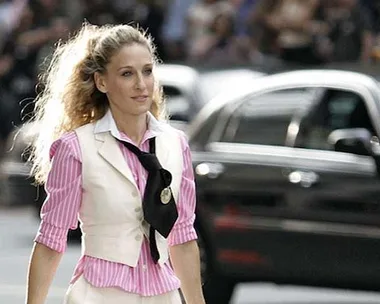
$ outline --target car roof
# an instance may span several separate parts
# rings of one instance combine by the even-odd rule
[[[188,133],[190,137],[197,128],[197,125],[201,124],[210,114],[228,104],[249,95],[269,91],[273,89],[282,89],[300,87],[316,87],[323,86],[328,87],[347,88],[348,83],[352,88],[370,87],[380,92],[379,85],[375,79],[362,73],[339,70],[316,70],[298,70],[286,72],[282,72],[258,78],[250,86],[240,87],[238,91],[233,87],[226,85],[226,90],[217,96],[205,105],[189,126]]]
[[[210,106],[215,105],[222,105],[231,101],[232,100],[242,98],[246,95],[257,93],[275,88],[288,87],[317,87],[321,86],[342,87],[347,87],[347,83],[351,86],[360,86],[371,87],[379,89],[378,84],[375,79],[367,75],[355,72],[335,70],[300,70],[296,71],[284,72],[258,78],[253,82],[251,87],[240,88],[240,90],[236,92],[235,88],[226,86],[227,87],[223,94],[219,95],[210,102]]]
[[[225,79],[242,78],[244,77],[245,79],[259,77],[266,75],[266,73],[259,71],[254,70],[246,67],[222,67],[217,69],[215,68],[202,68],[190,66],[183,64],[165,64],[158,64],[156,68],[156,73],[157,77],[162,84],[169,84],[181,86],[188,87],[192,85],[200,78],[205,81],[209,82],[213,82],[224,81]]]
[[[243,86],[247,86],[252,85],[253,79],[267,75],[264,73],[245,68],[236,68],[234,69],[229,69],[213,70],[209,71],[205,70],[200,73],[200,80],[199,85],[206,102],[210,101],[213,98],[219,94],[224,92],[225,88],[232,87],[237,88]]]
[[[242,77],[260,77],[266,75],[265,73],[245,68],[234,68],[236,69],[231,69],[211,70],[209,71],[205,70],[199,74],[203,78],[215,79],[215,81],[220,80],[224,77],[232,78],[241,76]]]

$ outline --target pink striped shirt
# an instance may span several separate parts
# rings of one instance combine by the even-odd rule
[[[81,153],[78,139],[75,132],[71,132],[64,135],[52,145],[50,152],[52,160],[52,167],[45,186],[48,196],[41,210],[41,223],[35,241],[43,244],[54,250],[61,252],[65,251],[67,244],[67,233],[69,229],[76,229],[78,221],[78,214],[81,203],[82,193],[81,158]],[[142,248],[138,264],[134,268],[130,266],[86,256],[81,257],[75,269],[71,284],[82,274],[93,285],[97,287],[118,287],[128,292],[135,293],[145,296],[157,295],[180,288],[180,281],[175,275],[169,262],[162,266],[153,263],[150,255],[149,244],[146,238],[142,244]],[[179,216],[175,225],[168,238],[169,247],[196,239],[197,237],[194,227],[195,213],[195,186],[190,151],[185,135],[182,132],[181,139],[184,160],[183,173],[177,205]],[[142,196],[143,196],[147,177],[147,173],[138,160],[136,156],[120,143],[120,148],[132,172]],[[149,144],[148,140],[157,132],[149,127],[139,148],[144,151],[149,151]],[[125,134],[120,133],[120,139],[133,143]]]

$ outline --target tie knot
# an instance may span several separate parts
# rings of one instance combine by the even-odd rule
[[[161,169],[162,168],[158,159],[156,155],[151,153],[142,152],[140,155],[137,155],[142,166],[149,172],[157,171]]]

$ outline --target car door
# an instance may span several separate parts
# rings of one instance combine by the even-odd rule
[[[289,182],[293,186],[286,196],[295,212],[293,228],[300,233],[309,234],[310,250],[297,254],[299,270],[308,269],[315,277],[333,281],[341,280],[357,284],[374,282],[380,280],[380,183],[374,160],[371,156],[363,154],[346,153],[334,151],[328,139],[331,132],[338,129],[365,128],[375,137],[377,136],[365,99],[358,93],[346,90],[334,89],[326,89],[324,94],[305,116],[301,118],[296,128],[298,132],[293,142],[294,150],[294,157],[289,165],[289,169],[286,173]]]
[[[267,267],[269,262],[268,258],[258,250],[253,237],[252,231],[261,225],[265,225],[265,221],[259,219],[284,217],[287,211],[286,196],[288,192],[288,188],[292,186],[282,174],[287,168],[288,159],[292,154],[292,148],[285,147],[285,139],[292,116],[303,106],[310,103],[312,99],[312,93],[305,89],[286,89],[247,98],[223,109],[218,118],[214,123],[215,127],[203,151],[194,151],[193,156],[198,192],[199,208],[203,208],[203,214],[207,214],[207,221],[210,225],[218,266],[227,272],[251,272],[252,268],[263,266]]]

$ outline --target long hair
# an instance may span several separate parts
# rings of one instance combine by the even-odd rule
[[[30,149],[30,160],[32,164],[32,174],[37,183],[45,183],[50,167],[49,151],[51,144],[65,133],[76,129],[81,126],[95,121],[103,117],[109,107],[106,95],[96,88],[94,77],[95,72],[103,73],[112,56],[116,54],[123,46],[136,43],[147,47],[156,63],[155,48],[150,37],[140,30],[128,25],[114,25],[96,26],[85,23],[76,34],[65,42],[58,42],[47,69],[40,77],[40,82],[42,90],[35,100],[35,111],[34,124],[39,130],[38,134]],[[153,96],[153,100],[150,112],[158,119],[165,118],[163,94],[161,88],[157,84]]]

